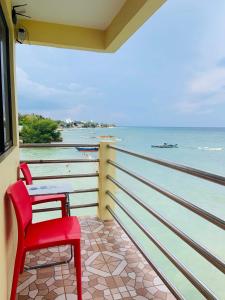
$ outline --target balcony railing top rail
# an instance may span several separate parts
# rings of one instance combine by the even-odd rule
[[[29,164],[41,164],[45,163],[45,164],[68,163],[89,163],[94,162],[92,163],[99,162],[99,159],[54,159],[50,160],[44,159],[39,159],[37,160],[21,160],[21,164],[23,162],[25,162]]]
[[[20,144],[20,148],[63,148],[86,147],[99,147],[100,145],[99,143],[95,144],[87,144],[67,143],[68,144],[64,143],[31,143],[27,144],[25,143],[23,144],[24,143]]]

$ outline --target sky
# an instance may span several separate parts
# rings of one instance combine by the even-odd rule
[[[17,81],[17,90],[20,113],[36,113],[56,119],[91,120],[130,126],[225,126],[225,0],[169,0],[115,53],[100,53],[26,45],[17,45],[16,49]]]

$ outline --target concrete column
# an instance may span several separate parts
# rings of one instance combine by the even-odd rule
[[[115,167],[114,167],[107,163],[108,158],[109,159],[114,161],[116,156],[116,151],[112,149],[108,148],[109,143],[110,145],[114,144],[114,142],[110,142],[104,141],[105,142],[100,142],[99,155],[99,181],[98,188],[99,186],[98,201],[98,217],[102,220],[111,220],[113,219],[111,215],[106,208],[106,205],[110,205],[111,208],[114,209],[115,205],[114,201],[106,194],[107,189],[113,193],[115,193],[116,189],[115,185],[105,177],[109,175],[115,178],[115,174],[116,172]]]

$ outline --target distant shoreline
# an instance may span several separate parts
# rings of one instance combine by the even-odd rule
[[[141,128],[165,128],[163,129],[170,128],[180,128],[185,129],[185,128],[189,129],[191,128],[195,129],[197,128],[202,129],[206,128],[204,129],[225,129],[225,126],[212,126],[214,127],[206,126],[201,126],[203,127],[199,126],[158,126],[142,125],[117,125],[116,128],[126,127]]]
[[[221,127],[221,126],[208,127],[204,126],[202,127],[198,126],[194,127],[196,126],[151,126],[145,125],[116,125],[118,126],[110,127],[79,127],[81,128],[75,127],[70,127],[66,128],[66,126],[64,129],[96,129],[119,128],[129,127],[138,128],[189,128],[210,129],[225,129],[225,126]]]

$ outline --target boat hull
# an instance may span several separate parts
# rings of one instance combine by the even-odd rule
[[[98,148],[96,147],[76,147],[76,149],[80,152],[97,152],[98,150]]]
[[[158,148],[163,149],[163,148],[167,149],[178,148],[178,145],[151,145],[152,148]]]

